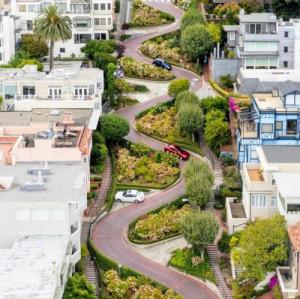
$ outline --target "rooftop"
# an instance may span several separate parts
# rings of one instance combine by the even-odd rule
[[[273,176],[275,179],[278,190],[283,197],[286,198],[299,198],[300,196],[300,183],[299,185],[300,179],[300,173],[274,173]]]
[[[298,222],[294,224],[289,226],[287,230],[288,230],[288,234],[291,242],[293,246],[296,251],[300,251],[300,222]]]
[[[268,163],[300,163],[300,147],[298,146],[284,145],[263,145],[262,148],[264,155],[265,156]]]
[[[34,123],[50,123],[50,122],[63,124],[65,120],[65,115],[67,114],[71,115],[73,121],[75,125],[85,125],[89,123],[92,113],[92,109],[34,109],[31,111],[27,111],[23,112],[19,111],[7,112],[0,112],[0,126],[28,126]]]
[[[34,234],[26,235],[20,234],[16,239],[12,249],[0,249],[0,299],[19,298],[39,298],[43,299],[54,298],[56,290],[57,276],[61,269],[64,259],[68,244],[68,240],[66,235],[58,234]]]
[[[74,188],[83,183],[84,177],[84,168],[81,162],[71,162],[53,163],[49,162],[48,166],[50,170],[48,175],[43,173],[40,180],[38,172],[41,168],[45,168],[45,162],[39,163],[18,163],[13,166],[4,166],[0,167],[0,185],[7,186],[4,190],[0,190],[1,194],[0,201],[15,201],[19,202],[34,201],[63,201],[70,201],[74,200]],[[27,173],[33,170],[34,174]],[[24,186],[28,190],[33,190],[29,191],[24,190]]]
[[[240,21],[241,22],[245,23],[246,22],[258,22],[265,23],[272,22],[276,22],[276,15],[272,13],[256,13],[246,14],[240,13],[239,17]]]
[[[247,172],[249,177],[252,182],[264,182],[264,178],[262,174],[260,169],[251,168],[247,168]]]
[[[18,138],[16,137],[14,137],[0,136],[0,161],[3,160],[5,161],[5,164],[10,164],[11,161],[10,152],[16,142]]]
[[[230,207],[231,213],[233,218],[246,218],[246,216],[243,204],[242,203],[238,203],[230,202]]]
[[[273,94],[271,93],[256,93],[252,95],[255,100],[255,102],[260,110],[281,109],[283,108],[283,104],[279,96],[273,96]]]

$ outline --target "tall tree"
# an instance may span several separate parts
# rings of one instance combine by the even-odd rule
[[[293,18],[299,18],[300,16],[300,1],[298,0],[272,0],[272,8],[278,17],[283,17],[284,19]]]
[[[286,223],[284,217],[279,215],[276,215],[268,219],[258,219],[253,223],[252,223],[244,230],[242,232],[239,244],[240,259],[244,269],[243,274],[248,279],[258,282],[262,280],[268,272],[273,272],[277,266],[283,263],[288,258],[287,245],[287,238]]]
[[[238,17],[240,9],[240,7],[237,2],[234,1],[223,4],[220,4],[216,6],[214,10],[214,14],[221,18],[225,18],[224,19],[223,23],[230,24],[237,24],[238,22]]]
[[[204,24],[205,22],[205,18],[204,20],[203,14],[196,9],[195,9],[192,8],[187,11],[186,11],[181,19],[181,26],[180,28],[182,32],[186,27],[196,24]]]
[[[214,241],[219,229],[218,223],[214,217],[212,213],[204,211],[193,211],[184,216],[181,222],[181,231],[186,241],[194,247],[200,249],[202,258],[204,258],[204,251],[208,245],[210,245]]]
[[[35,58],[38,59],[47,55],[49,50],[47,45],[45,41],[43,39],[36,36],[32,34],[24,34],[23,36],[22,34],[20,45],[21,43],[21,50],[28,52],[31,58]]]
[[[53,54],[54,46],[55,42],[60,41],[66,41],[72,37],[72,23],[71,19],[67,16],[63,16],[59,11],[56,5],[51,5],[46,8],[35,22],[34,25],[34,33],[45,40],[50,42],[50,72],[53,67]]]

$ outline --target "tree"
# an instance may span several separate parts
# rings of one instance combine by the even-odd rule
[[[216,119],[208,122],[206,122],[204,133],[204,137],[205,141],[210,148],[214,151],[217,152],[221,146],[225,145],[226,144],[230,141],[229,126],[227,122],[219,118]]]
[[[262,281],[267,273],[275,271],[276,267],[284,262],[288,257],[288,241],[286,227],[286,222],[283,216],[277,215],[267,219],[258,219],[246,227],[242,232],[239,244],[240,250],[240,258],[244,269],[243,274],[245,277],[256,282]]]
[[[226,115],[228,112],[228,101],[226,98],[219,96],[214,97],[210,96],[201,100],[200,104],[204,114],[205,115],[210,111],[214,109],[217,109],[225,112]]]
[[[69,278],[64,292],[63,299],[96,299],[96,297],[93,285],[90,284],[87,280],[85,276],[77,273],[70,277]]]
[[[186,104],[181,104],[177,114],[176,117],[176,125],[180,132],[190,135],[194,135],[193,134],[201,129],[203,124],[203,114],[201,108],[198,106],[200,105],[194,106],[188,103],[184,103]]]
[[[205,161],[191,157],[186,164],[184,168],[183,173],[185,180],[187,181],[192,177],[200,174],[204,177],[209,181],[212,186],[214,182],[214,176],[212,171],[209,165]]]
[[[127,121],[123,118],[117,115],[111,114],[109,115],[105,115],[101,117],[99,123],[99,127],[101,132],[107,141],[111,142],[117,142],[119,141],[129,133],[129,125]]]
[[[221,41],[221,29],[219,25],[215,23],[209,23],[208,25],[207,23],[207,28],[210,34],[212,39],[215,44]]]
[[[299,0],[272,0],[272,8],[278,17],[281,17],[285,19],[294,18],[299,18],[300,13],[300,9]]]
[[[95,55],[98,53],[106,53],[111,54],[115,51],[116,47],[116,44],[114,40],[91,40],[87,42],[85,46],[81,48],[81,51],[86,54],[87,57],[90,58],[95,58]]]
[[[21,50],[25,51],[29,54],[31,58],[39,59],[47,55],[49,50],[45,40],[36,36],[32,34],[24,34],[23,36],[22,34],[20,45],[21,43]]]
[[[66,41],[72,37],[72,21],[68,16],[64,16],[59,12],[58,7],[54,5],[51,5],[46,8],[35,22],[34,25],[34,33],[45,40],[50,42],[50,72],[53,67],[53,51],[55,42],[60,41]]]
[[[104,76],[107,77],[107,68],[110,63],[115,64],[116,66],[117,62],[117,58],[107,53],[101,52],[95,54],[94,61],[95,66],[103,70],[104,72]]]
[[[214,242],[219,229],[218,223],[214,217],[212,213],[204,211],[193,211],[184,216],[181,222],[181,231],[186,241],[190,244],[195,248],[200,248],[202,258],[204,258],[204,251],[208,245]]]
[[[196,24],[187,27],[182,33],[181,40],[181,45],[183,52],[187,54],[194,62],[199,59],[203,60],[206,55],[208,55],[213,45],[213,41],[211,35],[208,30],[206,26],[201,24]]]
[[[216,6],[214,10],[214,14],[221,18],[224,18],[224,23],[229,24],[237,24],[239,19],[238,18],[240,7],[237,2],[234,1],[223,4],[220,4]]]
[[[115,105],[116,101],[116,94],[117,90],[115,84],[116,75],[115,75],[117,68],[115,64],[109,63],[107,67],[107,73],[106,88],[105,93],[112,106]]]
[[[189,84],[190,86],[189,80],[188,80],[184,78],[180,78],[178,79],[172,80],[169,85],[168,89],[168,93],[171,97],[175,98],[180,92],[185,91],[189,89]]]
[[[263,11],[262,10],[262,7],[259,1],[257,0],[242,0],[240,3],[240,7],[244,9],[245,13],[248,14],[259,12]]]
[[[181,91],[176,97],[174,105],[177,111],[181,105],[184,104],[190,104],[196,106],[200,106],[200,102],[198,97],[193,93],[188,91]]]
[[[205,20],[203,14],[196,9],[193,8],[186,11],[181,19],[181,25],[180,27],[181,31],[185,30],[187,27],[192,25],[199,24],[204,24],[205,22]]]
[[[206,124],[207,123],[208,123],[217,119],[219,119],[223,121],[225,121],[226,117],[224,112],[218,109],[214,110],[212,110],[207,113],[205,117]]]

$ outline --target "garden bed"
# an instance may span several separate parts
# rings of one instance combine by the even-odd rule
[[[143,3],[142,0],[134,0],[133,3],[132,17],[132,21],[129,23],[129,27],[133,28],[134,27],[146,27],[162,25],[167,24],[174,22],[175,18],[169,14],[161,11],[157,9],[151,7]]]
[[[186,213],[190,212],[191,208],[187,203],[182,201],[183,196],[168,204],[162,206],[157,209],[152,211],[145,215],[140,217],[130,224],[128,230],[128,237],[131,242],[139,244],[150,244],[171,238],[180,235],[179,226],[180,221]]]
[[[208,257],[206,252],[205,255],[204,261],[201,261],[201,255],[199,251],[195,249],[189,248],[185,248],[183,249],[178,249],[174,251],[172,256],[169,262],[169,266],[175,267],[181,271],[204,280],[208,280],[216,284],[216,278],[212,270]]]
[[[186,149],[194,152],[203,156],[203,152],[197,143],[192,140],[191,136],[185,136],[181,134],[175,125],[175,120],[176,112],[172,102],[168,102],[166,103],[160,104],[142,112],[136,116],[136,128],[139,132],[144,134],[152,138],[165,142],[172,144],[175,144]]]

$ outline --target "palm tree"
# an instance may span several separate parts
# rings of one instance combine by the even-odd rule
[[[39,36],[48,41],[50,41],[50,72],[53,67],[53,55],[54,43],[57,41],[66,41],[72,37],[72,23],[71,19],[67,16],[62,16],[58,9],[56,5],[50,5],[43,11],[39,18],[35,21],[34,28],[34,33]]]

